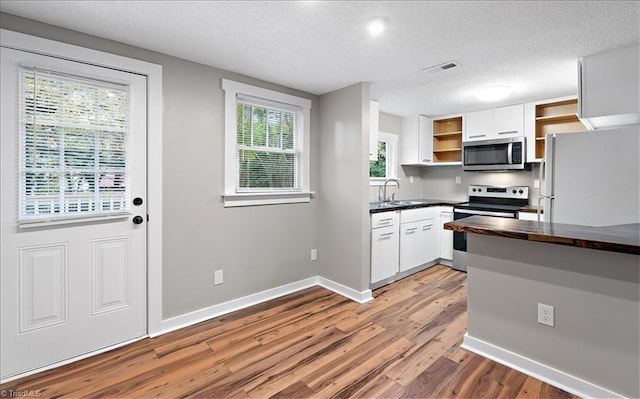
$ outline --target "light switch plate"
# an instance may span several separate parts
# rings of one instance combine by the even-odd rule
[[[223,283],[223,270],[218,270],[214,271],[214,285],[219,285]]]

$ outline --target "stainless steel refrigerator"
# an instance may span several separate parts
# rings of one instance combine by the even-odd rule
[[[556,135],[550,134],[546,136],[545,160],[541,166],[540,173],[544,181],[540,199],[544,201],[544,220],[552,222],[594,226],[605,226],[640,222],[640,125],[635,125],[622,128]]]

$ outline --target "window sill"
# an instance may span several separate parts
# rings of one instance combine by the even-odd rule
[[[101,222],[126,219],[131,216],[131,212],[125,211],[123,212],[115,212],[107,214],[97,214],[70,216],[53,216],[36,218],[24,219],[18,221],[18,228],[33,228],[50,226],[72,224],[78,223]]]
[[[310,191],[306,192],[284,193],[241,193],[223,194],[222,196],[224,204],[224,207],[239,207],[248,206],[271,205],[283,204],[302,203],[310,202],[311,196],[315,194],[315,192]]]
[[[369,186],[373,187],[376,186],[384,186],[384,184],[387,179],[388,178],[370,178],[369,182]],[[394,181],[388,186],[391,187],[397,187]],[[393,178],[389,178],[392,179],[400,180],[401,179]]]

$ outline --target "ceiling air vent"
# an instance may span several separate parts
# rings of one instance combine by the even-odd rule
[[[422,70],[424,72],[430,73],[434,73],[443,71],[455,68],[461,65],[459,62],[455,61],[450,61],[444,63],[433,66]]]

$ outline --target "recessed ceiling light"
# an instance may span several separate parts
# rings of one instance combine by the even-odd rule
[[[367,28],[371,36],[377,36],[383,33],[386,29],[388,24],[387,20],[381,17],[377,17],[370,19],[370,20]]]
[[[497,101],[505,98],[509,96],[511,92],[511,87],[502,85],[498,85],[496,86],[489,86],[481,89],[476,92],[475,95],[477,98],[483,101]]]

